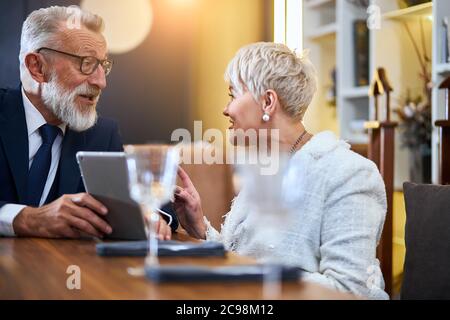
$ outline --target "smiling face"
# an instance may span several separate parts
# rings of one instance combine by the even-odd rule
[[[42,98],[45,104],[54,114],[59,119],[75,131],[84,131],[91,127],[95,124],[97,117],[96,107],[101,93],[106,86],[106,77],[105,72],[102,66],[98,66],[96,70],[90,75],[83,74],[80,70],[80,59],[48,50],[42,51],[49,59],[50,71],[48,82],[42,84]],[[62,45],[55,49],[80,56],[93,56],[100,60],[106,59],[107,53],[107,48],[105,39],[102,35],[89,30],[85,28],[80,29],[64,30],[60,35],[60,42]]]
[[[231,143],[237,144],[236,130],[241,130],[245,131],[252,130],[267,129],[267,123],[262,121],[263,111],[261,104],[255,100],[250,92],[246,90],[241,94],[231,86],[229,88],[229,95],[231,100],[222,113],[229,118],[230,124],[229,130],[234,130],[235,134],[231,136]]]

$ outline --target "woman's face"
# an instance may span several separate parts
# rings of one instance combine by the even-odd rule
[[[245,131],[251,129],[257,130],[262,129],[265,123],[262,120],[263,113],[262,106],[254,99],[252,95],[249,91],[245,90],[243,94],[238,94],[231,85],[229,88],[229,95],[231,100],[226,107],[223,114],[229,118],[231,124],[229,128],[234,130],[241,129]]]

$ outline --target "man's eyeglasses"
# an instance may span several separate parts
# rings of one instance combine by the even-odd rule
[[[65,52],[49,48],[44,47],[35,51],[38,53],[43,50],[46,50],[55,52],[76,58],[80,61],[80,70],[82,74],[86,75],[90,75],[94,73],[100,64],[103,68],[106,76],[110,73],[113,65],[113,61],[109,59],[100,60],[93,56],[80,56]]]

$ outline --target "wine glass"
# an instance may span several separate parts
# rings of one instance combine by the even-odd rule
[[[127,161],[130,195],[141,207],[141,211],[145,222],[147,236],[149,243],[149,250],[145,262],[147,266],[158,265],[158,246],[157,229],[160,217],[158,210],[161,206],[170,201],[174,193],[179,162],[179,148],[165,145],[131,145],[126,147]]]
[[[278,161],[277,169],[270,173],[264,173],[263,167],[260,162],[253,163],[245,162],[235,166],[235,172],[238,184],[248,205],[249,217],[253,223],[251,223],[257,230],[256,235],[262,238],[257,240],[261,242],[268,251],[259,258],[263,263],[263,294],[265,299],[275,299],[280,296],[281,292],[282,272],[281,266],[276,255],[271,255],[270,251],[273,244],[279,244],[280,238],[280,231],[283,227],[283,224],[289,223],[289,217],[293,209],[292,202],[288,198],[292,191],[289,185],[292,175],[289,165],[289,156],[281,152],[278,157],[272,161]]]

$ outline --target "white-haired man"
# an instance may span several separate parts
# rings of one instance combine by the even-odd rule
[[[101,17],[74,7],[51,7],[35,11],[29,15],[23,25],[21,38],[20,65],[21,88],[17,90],[0,90],[0,235],[11,236],[62,238],[77,238],[83,235],[101,237],[113,231],[103,218],[107,213],[107,207],[85,192],[75,157],[77,151],[122,151],[123,147],[116,122],[97,116],[96,106],[102,91],[106,86],[106,77],[111,71],[112,63],[107,54],[107,43],[102,34],[104,24]],[[170,239],[171,229],[162,218],[159,230],[160,238]]]

